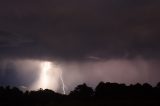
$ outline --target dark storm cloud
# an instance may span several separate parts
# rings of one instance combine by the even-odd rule
[[[0,39],[0,46],[1,48],[14,47],[24,46],[33,42],[33,41],[25,37],[28,37],[26,36],[25,36],[14,34],[8,32],[2,31],[0,31],[0,36],[1,34]]]
[[[0,53],[2,57],[6,56],[33,58],[50,58],[73,59],[95,59],[89,57],[104,58],[133,58],[137,56],[141,56],[144,58],[160,58],[160,48],[159,38],[160,13],[159,15],[160,7],[160,0],[93,0],[45,0],[47,1],[39,0],[4,0],[0,2],[0,30],[1,28],[0,37],[0,46],[1,50]]]

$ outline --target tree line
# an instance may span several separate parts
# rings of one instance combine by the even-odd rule
[[[94,106],[105,105],[113,105],[111,106],[118,105],[147,105],[145,106],[154,105],[160,105],[160,83],[158,83],[156,87],[152,87],[151,85],[147,83],[143,84],[142,85],[138,83],[137,84],[126,86],[128,85],[122,84],[105,82],[100,82],[95,89],[92,88],[88,86],[85,83],[77,86],[76,88],[67,95],[60,94],[48,89],[40,89],[36,91],[27,91],[23,92],[19,89],[15,87],[9,87],[11,86],[4,87],[0,86],[0,106],[10,106],[14,105],[19,106],[51,106],[55,105],[58,106],[71,105],[69,106],[76,105],[90,105]]]

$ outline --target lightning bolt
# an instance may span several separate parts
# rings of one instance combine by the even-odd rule
[[[62,83],[62,86],[63,94],[66,94],[65,90],[65,86],[62,75],[63,74],[61,70],[60,73],[60,79]]]

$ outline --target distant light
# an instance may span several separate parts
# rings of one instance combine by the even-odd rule
[[[46,89],[51,89],[55,91],[60,90],[58,89],[62,89],[63,90],[63,94],[65,94],[65,87],[62,75],[62,71],[55,63],[47,61],[43,61],[41,62],[40,63],[40,75],[38,79],[37,78],[37,82],[34,83],[32,87],[34,89],[41,89],[39,88]]]
[[[51,70],[52,67],[50,62],[42,62],[41,65],[41,69],[40,80],[41,86],[40,84],[41,88],[45,89],[48,88],[49,88],[50,81],[48,80],[50,79],[49,76],[50,78],[49,74]]]

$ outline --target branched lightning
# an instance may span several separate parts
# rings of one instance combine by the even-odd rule
[[[60,73],[60,79],[62,83],[62,86],[63,94],[66,94],[65,90],[65,86],[62,76],[62,70]]]

